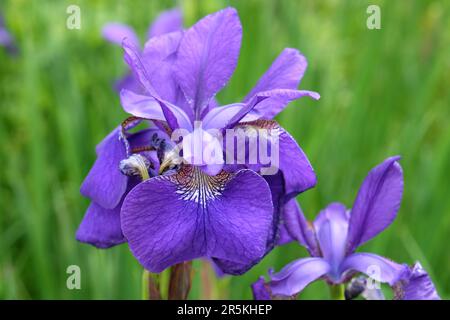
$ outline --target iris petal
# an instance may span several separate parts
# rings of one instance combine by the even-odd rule
[[[293,137],[274,121],[264,120],[257,120],[257,121],[241,123],[234,128],[257,133],[257,130],[262,129],[265,131],[259,131],[257,136],[258,142],[252,142],[256,145],[252,154],[249,150],[252,150],[248,144],[251,140],[247,141],[245,147],[246,153],[244,159],[236,150],[233,144],[226,143],[226,147],[227,157],[235,157],[235,162],[245,163],[247,167],[255,171],[260,171],[263,167],[264,172],[269,175],[277,172],[278,170],[282,172],[285,180],[285,202],[316,185],[316,176],[312,167],[308,159]],[[269,152],[259,149],[265,145],[268,145],[272,156],[268,156],[271,163],[267,164],[261,161],[261,155],[265,155]],[[255,158],[255,154],[258,155],[256,163],[251,157]]]
[[[277,241],[276,243],[278,246],[286,244],[296,240],[295,236],[289,231],[289,227],[286,225],[290,223],[286,219],[286,217],[296,216],[300,214],[300,209],[295,199],[292,199],[286,203],[283,208],[281,216],[279,228]]]
[[[276,89],[296,89],[300,82],[307,67],[307,62],[305,57],[296,49],[287,48],[283,50],[270,67],[259,80],[255,86],[249,93],[244,100],[244,102],[248,101],[258,92]]]
[[[176,58],[176,54],[182,37],[182,31],[174,32],[151,38],[150,40],[146,42],[142,55],[142,61],[145,66],[149,80],[152,86],[158,94],[160,98],[171,103],[178,105],[178,95],[182,94],[174,75],[173,70],[173,65]],[[185,112],[189,111],[192,112],[190,108],[185,108]]]
[[[102,32],[103,37],[108,41],[121,46],[123,40],[126,38],[135,46],[138,47],[139,45],[139,40],[134,30],[129,26],[124,24],[118,23],[108,23],[103,27]]]
[[[337,279],[340,277],[339,271],[339,267],[345,256],[346,242],[348,227],[348,218],[345,206],[338,203],[332,203],[319,213],[314,222],[314,227],[321,250],[322,255],[329,263],[331,267],[330,273]]]
[[[116,207],[125,191],[127,186],[127,177],[122,174],[119,169],[119,162],[127,156],[124,144],[119,138],[120,127],[112,131],[97,147],[97,158],[93,166],[84,180],[80,189],[81,194],[89,198],[101,206],[107,209],[112,209]]]
[[[293,238],[306,248],[311,255],[316,257],[321,255],[320,249],[317,242],[315,232],[312,224],[307,221],[300,207],[295,199],[291,199],[291,200],[287,202],[285,206],[286,208],[283,213],[283,219],[285,227],[287,231],[291,236]]]
[[[91,203],[76,233],[76,239],[81,242],[89,243],[99,248],[108,248],[122,243],[126,241],[122,233],[120,219],[120,214],[121,202],[115,209],[106,209],[95,203]]]
[[[375,280],[380,282],[387,283],[391,286],[397,282],[405,270],[405,266],[396,263],[390,260],[375,254],[367,253],[354,253],[347,257],[342,264],[340,272],[344,277],[347,272],[355,271],[363,273]]]
[[[165,117],[159,104],[156,100],[148,96],[144,95],[140,95],[128,90],[124,89],[120,93],[121,104],[122,104],[124,111],[134,116],[141,118],[157,120],[165,121]]]
[[[406,269],[400,280],[394,285],[395,299],[400,300],[439,300],[441,299],[438,294],[434,285],[430,277],[426,271],[418,261],[411,267]]]
[[[310,283],[326,274],[330,269],[329,265],[323,258],[306,258],[294,261],[284,267],[279,273],[272,275],[272,280],[270,283],[270,287],[273,295],[280,295],[289,296],[294,295],[302,291]]]
[[[176,263],[200,257],[210,257],[245,263],[253,260],[264,254],[268,235],[272,220],[272,207],[270,191],[266,182],[260,176],[248,170],[242,170],[234,174],[222,173],[214,177],[208,176],[195,167],[185,166],[177,174],[170,176],[159,176],[141,183],[129,193],[124,202],[121,213],[123,231],[135,256],[144,267],[153,272],[159,272]]]
[[[272,119],[280,112],[291,102],[295,100],[299,99],[303,97],[309,97],[316,100],[320,99],[320,96],[317,92],[301,90],[279,89],[275,89],[269,91],[261,92],[254,96],[264,96],[267,98],[265,100],[259,103],[244,117],[242,121],[251,121],[259,119],[265,119],[269,120]]]
[[[386,159],[385,161],[371,170],[360,187],[351,212],[348,241],[348,252],[351,253],[360,245],[369,240],[386,228],[392,223],[395,218],[400,207],[403,191],[403,174],[402,169],[398,162],[399,156]]]
[[[180,45],[174,70],[179,83],[188,101],[191,105],[196,115],[196,119],[199,119],[203,110],[214,95],[225,86],[234,71],[237,64],[240,49],[242,34],[242,28],[236,10],[232,8],[227,8],[216,13],[209,15],[202,19],[189,29],[185,33]]]
[[[296,49],[286,48],[281,53],[266,72],[260,79],[256,85],[245,98],[243,102],[248,102],[251,98],[260,92],[278,89],[297,89],[300,82],[307,67],[307,62],[305,57]],[[256,119],[273,119],[277,114],[283,110],[290,100],[282,99],[278,97],[272,97],[255,107],[256,108],[243,119],[246,121],[252,121]],[[308,96],[314,99],[318,99],[319,97],[318,93],[307,91],[301,91],[303,96]]]
[[[182,29],[183,22],[182,11],[178,8],[173,8],[175,9],[168,10],[161,13],[155,20],[149,28],[147,38],[151,38]]]
[[[255,300],[271,300],[270,288],[268,284],[265,283],[265,279],[261,276],[256,282],[252,284],[252,291],[254,299]]]

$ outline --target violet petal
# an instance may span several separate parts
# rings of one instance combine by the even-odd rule
[[[88,243],[99,248],[108,248],[122,243],[126,241],[121,231],[120,214],[121,202],[115,209],[105,209],[96,203],[92,202],[88,208],[86,213],[76,233],[76,238],[78,241]]]
[[[326,274],[330,269],[329,265],[323,258],[306,258],[294,261],[287,265],[278,273],[271,276],[270,288],[273,295],[291,296],[299,293],[309,284]]]
[[[206,107],[212,97],[221,89],[225,86],[234,71],[237,64],[240,49],[242,34],[242,28],[236,10],[232,8],[227,8],[216,13],[209,15],[202,19],[189,29],[185,33],[180,45],[174,70],[179,83],[193,109],[197,119],[199,119],[203,109]]]
[[[405,266],[396,263],[386,258],[370,253],[354,253],[347,257],[342,264],[340,272],[344,277],[347,272],[357,271],[365,274],[375,280],[380,282],[387,283],[392,286],[397,282],[405,270]]]
[[[119,138],[120,126],[109,134],[97,147],[97,158],[93,166],[84,180],[80,189],[81,194],[89,198],[104,208],[109,209],[115,208],[118,204],[127,187],[127,177],[122,174],[119,169],[119,162],[127,156],[124,144]]]
[[[172,8],[174,9],[164,11],[157,17],[149,28],[147,38],[151,38],[157,36],[176,31],[181,30],[183,26],[183,19],[181,10],[178,8]]]
[[[242,170],[233,175],[225,173],[215,177],[209,177],[196,168],[186,166],[176,175],[155,177],[140,184],[129,193],[124,202],[121,214],[123,231],[135,256],[144,267],[152,272],[159,272],[176,263],[201,257],[210,257],[245,263],[253,260],[264,254],[266,247],[266,241],[272,221],[272,207],[270,191],[265,180],[250,170]]]
[[[400,157],[396,156],[387,159],[370,171],[361,186],[359,190],[351,211],[347,249],[349,253],[353,252],[358,246],[369,240],[386,228],[392,223],[395,218],[400,207],[403,191],[403,174],[402,169],[398,162]]]
[[[106,40],[110,42],[118,45],[122,45],[122,41],[127,38],[134,46],[139,47],[140,43],[138,38],[133,28],[127,25],[120,23],[107,23],[102,29],[102,35]]]

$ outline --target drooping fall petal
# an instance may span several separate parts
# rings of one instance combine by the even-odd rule
[[[292,296],[302,291],[307,285],[321,277],[329,271],[330,267],[328,263],[323,258],[306,258],[294,261],[287,265],[278,273],[271,275],[270,287],[273,295]]]
[[[127,182],[128,178],[121,173],[119,169],[119,162],[126,157],[126,150],[123,142],[119,138],[120,127],[112,131],[97,147],[97,159],[83,182],[80,190],[82,195],[86,196],[104,208],[109,209],[114,209],[119,203],[127,187]]]
[[[308,250],[311,255],[316,257],[320,255],[320,250],[312,223],[308,222],[305,217],[300,207],[295,199],[292,199],[286,203],[287,209],[284,210],[282,218],[284,222],[285,227],[288,233],[297,241]]]
[[[341,265],[341,273],[344,274],[348,272],[354,271],[363,273],[375,280],[380,282],[387,283],[392,286],[398,281],[405,269],[405,266],[396,263],[390,260],[375,254],[367,253],[354,253],[347,257]]]
[[[244,263],[252,261],[265,253],[267,238],[272,220],[272,207],[270,191],[265,180],[249,170],[243,170],[233,174],[223,173],[214,177],[207,176],[198,169],[186,165],[183,170],[175,175],[155,177],[140,184],[129,193],[124,202],[121,213],[122,221],[122,229],[129,243],[130,249],[141,264],[147,269],[153,272],[160,272],[173,264],[201,257],[209,257]]]
[[[394,299],[401,300],[439,300],[441,299],[437,292],[435,287],[430,277],[426,271],[418,261],[412,267],[408,267],[402,275],[399,280],[394,286],[394,291],[395,295]]]
[[[95,203],[91,203],[76,233],[76,239],[81,242],[89,243],[99,248],[108,248],[122,243],[126,241],[122,233],[120,219],[120,214],[121,202],[115,209],[106,209]]]

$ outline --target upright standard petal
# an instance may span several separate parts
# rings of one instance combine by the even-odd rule
[[[424,270],[419,262],[417,262],[411,267],[406,269],[402,275],[400,279],[394,286],[394,291],[395,295],[394,299],[399,300],[439,300],[441,299],[437,292],[435,287],[428,273]]]
[[[121,202],[115,209],[105,209],[99,205],[93,202],[89,206],[85,215],[76,233],[76,238],[78,241],[88,243],[99,248],[109,248],[118,244],[120,244],[126,241],[122,233],[120,219],[120,214]]]
[[[175,78],[173,71],[173,65],[176,59],[176,55],[182,36],[182,32],[174,32],[151,38],[145,45],[142,56],[142,60],[145,67],[148,72],[149,80],[152,86],[161,98],[171,103],[178,105],[178,96],[182,95],[182,93]],[[193,112],[190,107],[183,111],[189,114]]]
[[[173,9],[169,10],[163,12],[158,16],[150,27],[148,31],[147,37],[150,38],[172,32],[177,31],[182,29],[183,25],[183,19],[181,10],[178,7]]]
[[[390,260],[374,254],[368,253],[354,253],[347,257],[341,265],[341,272],[342,276],[341,280],[346,278],[345,276],[354,272],[360,272],[379,282],[387,283],[392,286],[397,282],[405,270],[405,266],[396,263]]]
[[[127,177],[120,172],[119,167],[119,162],[126,157],[126,149],[124,143],[119,138],[120,126],[109,134],[97,147],[97,158],[92,168],[83,182],[80,190],[81,194],[89,198],[104,208],[109,209],[114,209],[119,203],[127,187]]]
[[[151,82],[151,78],[146,66],[143,61],[142,56],[139,49],[133,42],[126,38],[122,41],[122,46],[124,50],[124,61],[128,64],[134,75],[148,94],[155,98],[159,96],[155,90]]]
[[[345,206],[339,203],[332,203],[319,213],[314,222],[314,227],[321,250],[323,258],[329,262],[331,269],[329,272],[329,276],[339,281],[340,275],[339,267],[345,256],[346,243],[348,228],[348,217]]]
[[[287,48],[280,54],[269,69],[260,79],[256,85],[245,98],[243,102],[248,102],[252,97],[260,92],[278,89],[295,89],[297,88],[306,69],[307,65],[306,58],[295,49]],[[283,99],[280,97],[271,97],[260,104],[246,117],[245,121],[251,121],[257,119],[272,119],[292,100]],[[316,100],[321,97],[318,93],[310,91],[299,91],[303,94],[300,96],[308,96]]]
[[[160,176],[141,183],[129,193],[124,202],[121,213],[122,221],[122,229],[129,243],[131,250],[140,263],[147,269],[153,272],[159,272],[176,263],[201,257],[210,257],[245,263],[256,259],[265,253],[266,242],[272,221],[272,205],[269,187],[261,177],[249,170],[243,170],[234,174],[222,173],[214,177],[207,176],[197,168],[185,165],[180,172],[171,176]]]
[[[400,207],[403,191],[403,174],[402,169],[398,162],[401,157],[395,156],[387,159],[382,163],[371,170],[361,186],[351,211],[347,249],[349,253],[353,252],[358,246],[372,238],[390,225],[395,218]]]
[[[121,46],[124,39],[128,39],[134,46],[139,47],[139,40],[134,30],[129,26],[124,24],[118,23],[108,23],[103,27],[102,32],[102,36],[108,41]]]
[[[326,274],[330,269],[329,265],[323,258],[305,258],[303,259],[297,260],[285,266],[279,273],[272,275],[270,285],[271,291],[273,295],[291,296],[299,293],[309,284]]]
[[[202,110],[206,107],[212,97],[221,89],[225,86],[234,71],[237,64],[240,49],[242,34],[242,29],[239,18],[235,9],[231,8],[227,8],[216,13],[206,16],[185,32],[185,34],[181,42],[174,67],[174,71],[182,89],[188,101],[194,110],[195,118],[199,119],[202,114]]]
[[[250,100],[255,95],[260,92],[276,89],[297,89],[300,82],[307,67],[307,62],[305,57],[296,49],[286,48],[281,53],[276,59],[270,67],[259,80],[253,89],[249,93],[244,100],[245,103]]]

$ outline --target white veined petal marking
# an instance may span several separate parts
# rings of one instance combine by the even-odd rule
[[[233,175],[224,171],[215,176],[210,176],[203,172],[200,168],[193,166],[185,165],[178,173],[170,176],[164,176],[174,183],[177,187],[176,193],[180,195],[180,199],[187,201],[192,201],[199,204],[203,207],[206,207],[207,202],[215,199],[222,194],[228,181],[233,177]]]

